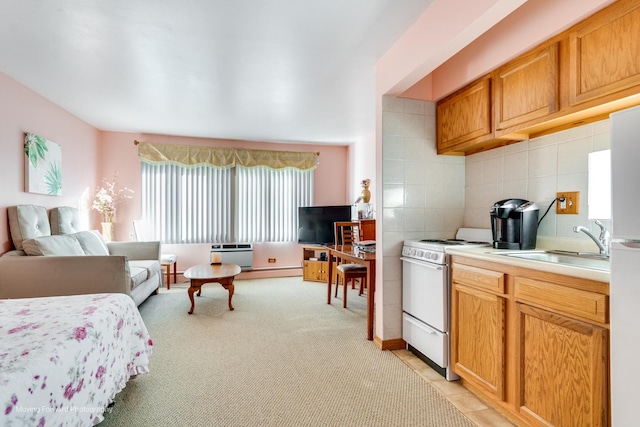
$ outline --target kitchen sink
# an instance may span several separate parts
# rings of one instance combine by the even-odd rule
[[[497,255],[544,262],[567,265],[578,267],[605,271],[609,271],[609,258],[608,256],[595,253],[562,251],[556,250],[551,250],[547,251],[525,251],[492,253]]]

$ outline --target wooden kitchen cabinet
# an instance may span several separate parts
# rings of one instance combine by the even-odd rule
[[[494,70],[488,75],[439,101],[436,108],[437,154],[467,155],[607,118],[610,113],[640,104],[640,2],[636,0],[618,0],[595,14]]]
[[[481,388],[498,400],[504,400],[505,364],[505,313],[506,301],[502,294],[504,282],[502,273],[456,264],[452,267],[451,338],[451,359],[452,369],[463,378]]]
[[[451,361],[453,369],[462,379],[462,384],[518,425],[527,426],[610,426],[609,402],[609,285],[606,283],[454,255],[451,269]]]
[[[517,400],[516,406],[521,415],[531,426],[608,426],[607,401],[607,365],[603,362],[608,359],[607,330],[566,316],[523,304],[516,303],[517,327],[519,337],[517,349],[517,376],[515,380]]]
[[[559,84],[558,43],[556,42],[526,54],[508,63],[496,70],[494,77],[494,110],[497,136],[516,130],[520,126],[534,124],[544,120],[547,116],[559,109]]]
[[[474,145],[493,138],[493,133],[491,123],[491,80],[490,76],[485,77],[455,93],[445,98],[437,103],[436,123],[437,133],[437,146],[438,154],[459,150],[465,147]]]
[[[640,3],[635,0],[620,0],[612,6],[589,18],[572,28],[569,33],[569,103],[573,106],[635,87],[640,87],[640,16]]]

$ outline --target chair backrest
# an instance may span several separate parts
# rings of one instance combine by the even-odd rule
[[[334,245],[352,245],[355,239],[358,234],[358,229],[359,223],[356,221],[339,221],[334,223]]]
[[[151,240],[150,237],[150,233],[149,226],[147,222],[143,220],[133,220],[133,224],[134,236],[136,241],[147,241]]]

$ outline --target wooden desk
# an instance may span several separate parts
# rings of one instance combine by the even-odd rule
[[[215,265],[205,264],[201,264],[191,267],[184,272],[184,277],[190,280],[190,286],[188,290],[188,295],[191,303],[191,307],[188,314],[192,314],[194,310],[194,299],[193,294],[197,291],[197,296],[201,296],[201,286],[207,283],[219,283],[229,292],[228,301],[229,310],[234,310],[232,303],[232,299],[234,292],[234,286],[233,281],[235,276],[241,272],[241,268],[237,265],[233,264],[224,263]]]
[[[327,246],[329,253],[327,288],[327,303],[331,304],[331,289],[333,273],[333,258],[335,257],[350,262],[356,263],[366,267],[368,276],[367,285],[367,340],[373,340],[374,299],[375,285],[375,267],[376,253],[366,253],[358,250],[350,245],[338,245],[336,246]]]

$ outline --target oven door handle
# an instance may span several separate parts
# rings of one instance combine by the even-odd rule
[[[436,330],[435,330],[424,323],[417,320],[409,316],[404,316],[405,320],[421,329],[425,332],[431,335],[436,335]]]
[[[423,262],[409,258],[401,257],[400,259],[403,261],[421,266],[429,268],[436,270],[442,270],[444,266],[440,265],[437,265],[425,262]]]

